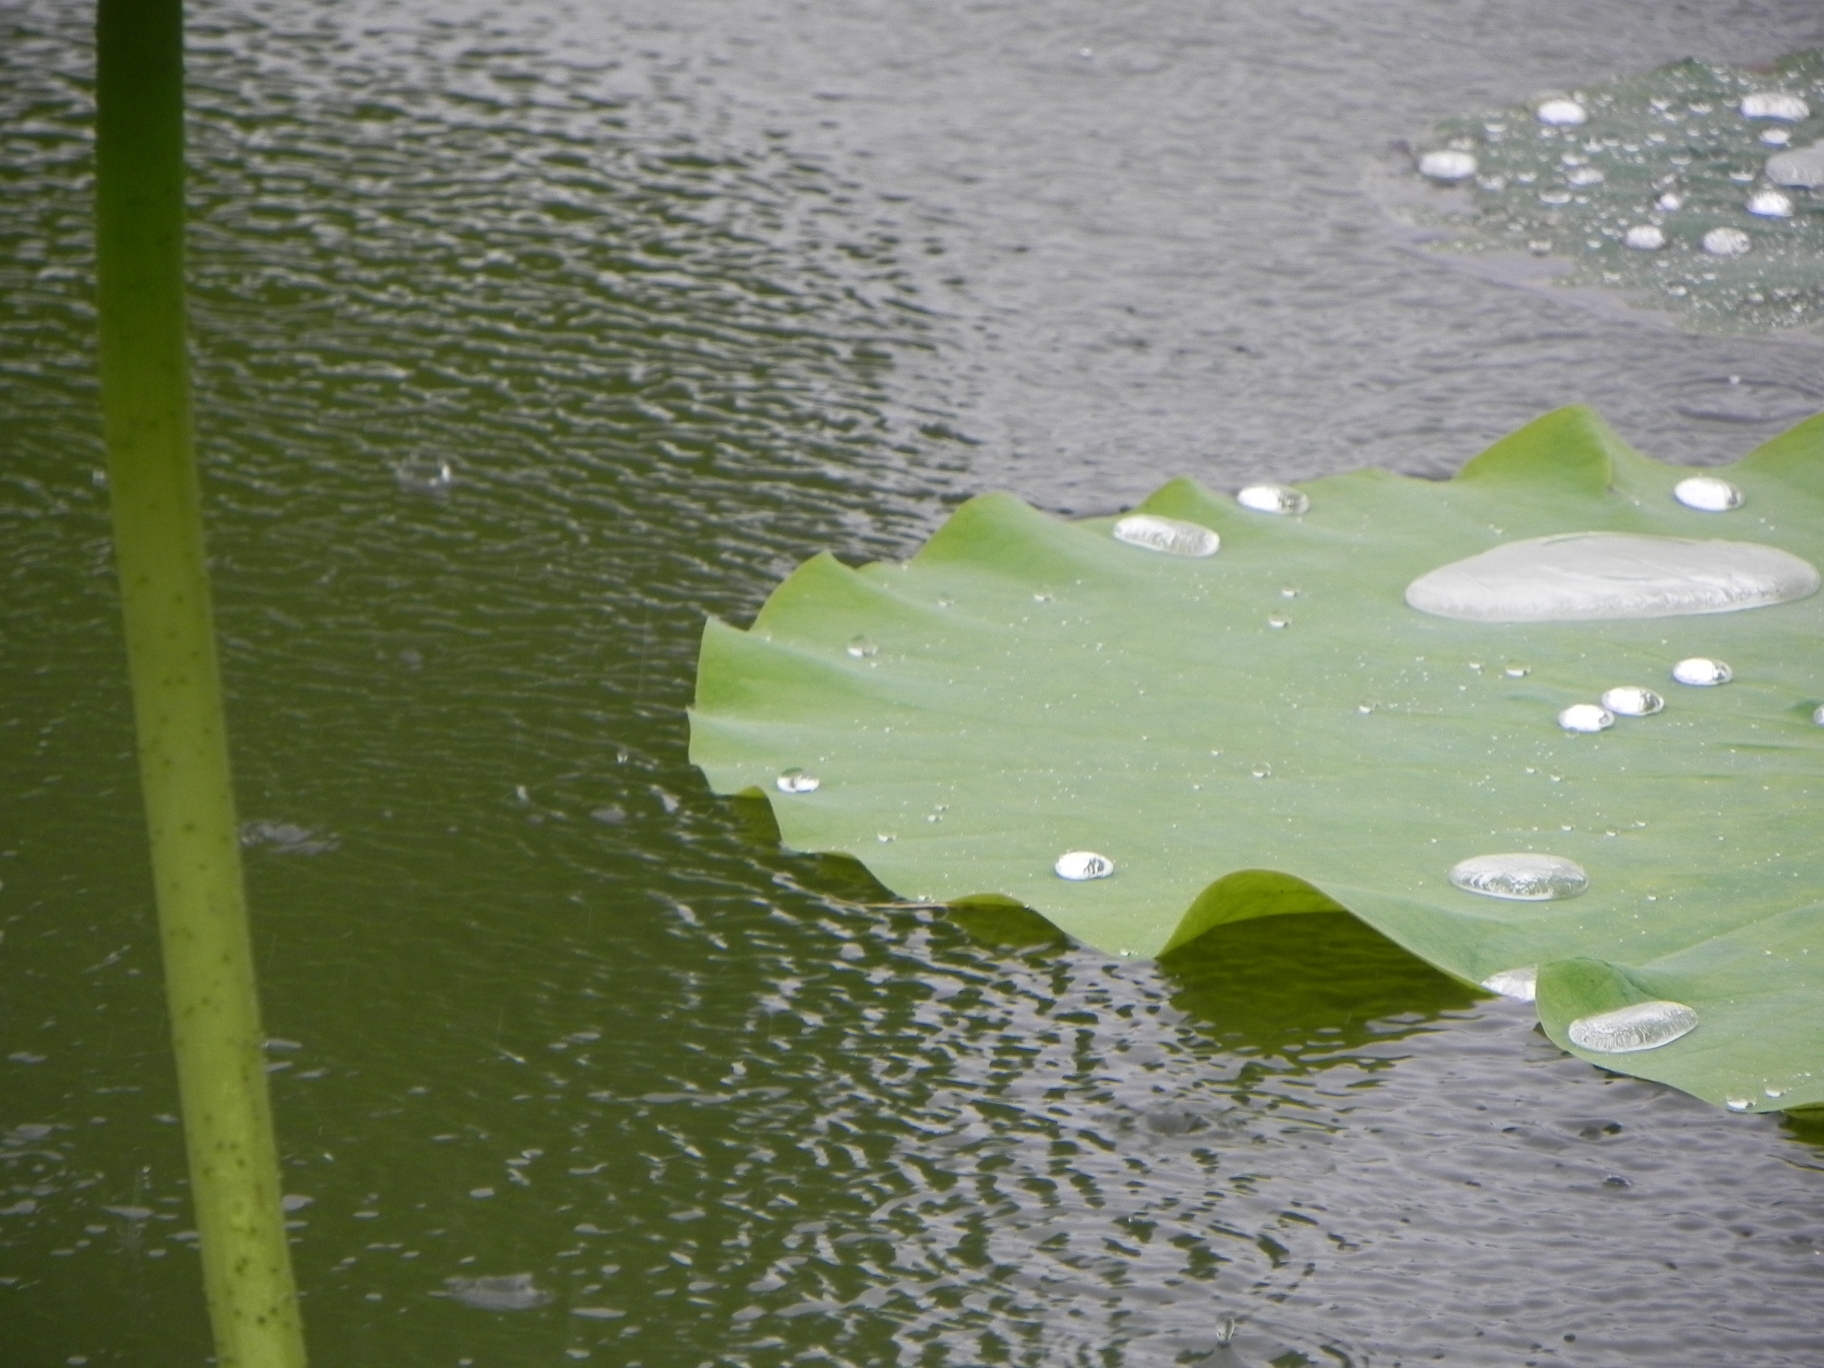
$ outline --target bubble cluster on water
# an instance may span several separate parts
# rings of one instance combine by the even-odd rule
[[[1450,230],[1440,244],[1448,250],[1475,253],[1532,251],[1571,262],[1566,283],[1616,288],[1640,302],[1676,311],[1706,331],[1749,332],[1816,326],[1824,318],[1824,55],[1813,50],[1786,57],[1770,69],[1754,71],[1692,60],[1535,102],[1444,121],[1416,154],[1412,173],[1440,196],[1415,212],[1422,222]]]

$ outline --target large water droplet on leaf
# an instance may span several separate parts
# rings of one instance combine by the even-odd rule
[[[1745,542],[1691,540],[1630,534],[1578,533],[1512,542],[1429,572],[1408,585],[1405,601],[1415,609],[1441,617],[1480,622],[1598,621],[1720,613],[1793,601],[1817,592],[1820,575],[1810,564],[1778,548]]]
[[[1419,160],[1418,168],[1421,175],[1434,180],[1452,182],[1466,179],[1475,175],[1478,163],[1473,155],[1456,150],[1439,150],[1425,153]]]
[[[1667,1000],[1651,1000],[1582,1018],[1569,1025],[1568,1034],[1573,1043],[1584,1049],[1600,1053],[1627,1053],[1661,1047],[1689,1033],[1699,1024],[1697,1013],[1687,1005]]]
[[[1578,896],[1588,888],[1588,876],[1581,866],[1566,858],[1547,854],[1513,852],[1474,856],[1459,862],[1450,870],[1450,883],[1464,891],[1495,898],[1518,901],[1553,901]]]
[[[1731,482],[1717,477],[1707,476],[1694,476],[1680,481],[1674,488],[1674,497],[1679,503],[1699,511],[1716,512],[1729,511],[1741,507],[1746,500],[1743,491]]]
[[[1706,657],[1691,657],[1678,661],[1673,668],[1672,677],[1679,683],[1696,687],[1709,687],[1731,682],[1734,672],[1726,662]]]
[[[1564,708],[1558,715],[1558,724],[1566,731],[1586,733],[1599,732],[1612,726],[1615,720],[1614,715],[1606,708],[1595,704],[1581,703]]]
[[[1619,686],[1605,691],[1601,697],[1602,706],[1614,714],[1636,717],[1648,716],[1660,712],[1664,706],[1664,698],[1654,691],[1636,686]]]
[[[1551,126],[1568,127],[1582,125],[1587,119],[1587,112],[1581,104],[1571,99],[1560,98],[1545,101],[1538,106],[1535,112],[1539,122]]]
[[[1765,190],[1755,193],[1750,197],[1745,206],[1749,213],[1762,217],[1777,218],[1790,218],[1793,213],[1793,200],[1781,191]]]
[[[1483,980],[1481,986],[1500,995],[1522,1001],[1534,1001],[1536,996],[1537,967],[1529,965],[1523,967],[1496,972]]]
[[[816,791],[820,786],[820,779],[802,769],[794,767],[784,771],[775,779],[776,786],[780,792],[790,794],[801,794]]]
[[[1824,185],[1824,142],[1818,142],[1809,147],[1780,153],[1769,158],[1765,168],[1766,177],[1775,184],[1795,188],[1813,189]]]
[[[1258,484],[1245,487],[1236,494],[1237,502],[1250,510],[1281,515],[1301,515],[1310,509],[1310,498],[1301,491],[1287,486],[1272,484]]]
[[[1199,524],[1149,515],[1131,515],[1120,520],[1114,525],[1113,535],[1117,540],[1153,551],[1184,557],[1209,557],[1220,549],[1220,538],[1216,532]]]
[[[1723,257],[1731,257],[1745,254],[1751,250],[1752,241],[1746,232],[1732,227],[1718,227],[1707,232],[1702,239],[1703,250],[1712,255]]]
[[[1797,95],[1785,92],[1753,92],[1742,98],[1739,108],[1743,116],[1752,119],[1773,119],[1790,122],[1801,121],[1809,117],[1810,111],[1806,101]]]
[[[1054,864],[1054,871],[1059,877],[1073,881],[1085,881],[1109,877],[1114,871],[1113,861],[1095,852],[1078,850],[1067,852],[1059,857]]]

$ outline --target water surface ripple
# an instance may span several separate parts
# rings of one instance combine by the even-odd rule
[[[714,800],[685,761],[683,717],[703,614],[746,619],[781,573],[822,546],[853,560],[907,554],[964,494],[999,485],[1061,511],[1111,511],[1180,472],[1228,489],[1372,463],[1438,475],[1543,408],[1588,398],[1654,455],[1706,464],[1738,456],[1815,394],[1815,352],[1769,340],[1698,338],[1458,275],[1405,250],[1356,186],[1374,157],[1448,114],[1686,55],[1749,63],[1824,39],[1813,6],[1767,2],[1710,14],[1640,3],[1252,7],[724,6],[689,0],[603,6],[266,2],[190,6],[197,408],[288,1203],[315,1359],[332,1364],[880,1365],[1471,1364],[1810,1363],[1824,1253],[1819,1134],[1778,1118],[1733,1116],[1562,1056],[1519,1003],[1481,999],[1342,917],[1234,926],[1158,966],[1113,963],[1016,922],[980,925],[895,907],[851,864],[781,855],[764,808]],[[21,0],[0,13],[0,564],[8,601],[0,652],[0,1317],[9,1365],[201,1365],[208,1355],[165,1035],[110,568],[92,366],[88,9]]]

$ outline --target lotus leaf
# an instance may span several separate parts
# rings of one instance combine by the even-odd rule
[[[1342,909],[1466,983],[1537,965],[1537,1013],[1553,1041],[1585,1058],[1743,1111],[1824,1104],[1824,844],[1816,832],[1824,779],[1824,595],[1739,611],[1614,621],[1475,622],[1428,615],[1405,602],[1407,584],[1435,568],[1523,539],[1589,531],[1761,543],[1824,564],[1824,417],[1808,421],[1720,473],[1746,493],[1741,508],[1710,513],[1683,506],[1672,490],[1690,472],[1639,456],[1587,409],[1567,408],[1534,421],[1441,482],[1367,469],[1308,482],[1309,511],[1291,517],[1253,511],[1184,478],[1159,489],[1137,512],[1198,524],[1221,535],[1216,555],[1175,556],[1117,539],[1112,517],[1060,522],[1003,493],[972,499],[907,563],[847,567],[824,553],[780,584],[746,632],[712,620],[704,631],[691,751],[718,793],[765,793],[788,847],[852,855],[901,896],[945,904],[1023,904],[1085,943],[1121,956],[1158,956],[1227,921]],[[1497,900],[1454,887],[1448,874],[1465,857],[1509,851],[1561,856],[1587,871],[1587,892],[1558,902]],[[1577,1018],[1654,998],[1695,1008],[1699,1027],[1663,1047],[1618,1055],[1578,1050],[1567,1031]],[[1659,692],[1665,709],[1586,735],[1559,726],[1559,711],[1626,684]],[[1697,655],[1729,662],[1733,682],[1703,689],[1673,682],[1674,663]],[[1071,851],[1097,852],[1114,866],[1109,877],[1067,881],[1053,865]]]

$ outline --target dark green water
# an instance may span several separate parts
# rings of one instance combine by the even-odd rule
[[[1824,1269],[1824,1153],[1794,1123],[1731,1116],[1560,1056],[1521,1007],[1473,997],[1344,919],[1239,926],[1163,966],[1123,964],[1044,938],[892,908],[853,866],[780,854],[763,813],[713,800],[683,757],[696,637],[706,612],[743,620],[795,561],[826,546],[853,560],[907,554],[968,492],[1002,486],[1063,512],[1114,509],[1177,472],[1220,486],[1374,463],[1439,474],[1542,409],[1584,398],[1661,458],[1728,460],[1820,404],[1820,350],[1771,340],[1697,338],[1457,275],[1403,250],[1355,186],[1373,155],[1453,112],[1695,52],[1746,63],[1821,40],[1809,5],[1751,5],[1705,17],[1652,4],[1239,7],[1017,7],[400,5],[192,7],[197,397],[243,814],[262,836],[248,851],[281,1132],[314,1360],[321,1365],[1246,1364],[1812,1364]],[[92,373],[86,6],[0,4],[0,1186],[0,1365],[199,1365],[209,1353],[186,1203],[114,606]],[[451,1279],[529,1275],[547,1303],[493,1311],[450,1297]]]

